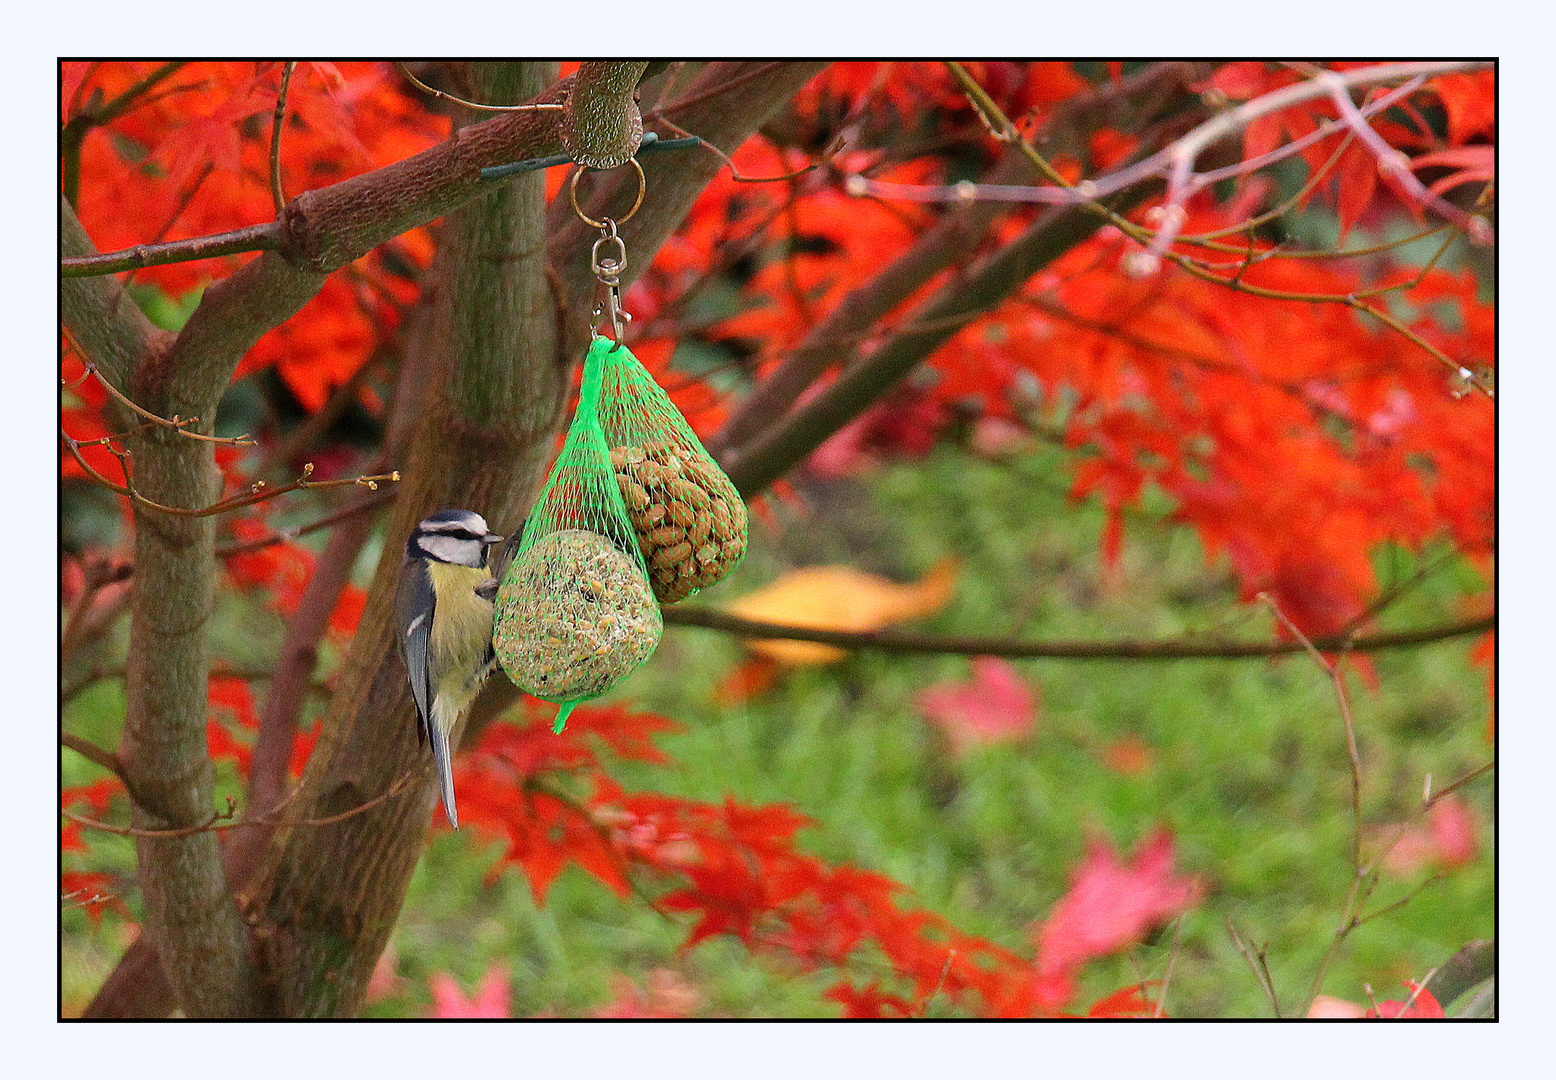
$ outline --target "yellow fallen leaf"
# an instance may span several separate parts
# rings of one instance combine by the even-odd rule
[[[737,599],[726,610],[744,618],[807,628],[855,632],[873,632],[892,624],[925,616],[943,608],[951,598],[958,570],[958,560],[948,557],[941,560],[917,583],[899,584],[847,566],[833,565],[801,568],[782,575],[766,587]],[[746,640],[746,648],[781,664],[796,666],[831,662],[847,654],[845,649],[819,643],[770,639]]]

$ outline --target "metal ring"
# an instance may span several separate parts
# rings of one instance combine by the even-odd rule
[[[580,165],[574,172],[569,183],[569,195],[572,208],[577,216],[585,223],[595,228],[606,228],[605,221],[593,219],[583,212],[579,205],[577,198],[578,180],[586,169]],[[636,199],[629,210],[623,215],[615,219],[617,223],[624,223],[634,215],[643,203],[646,192],[646,179],[641,164],[634,158],[630,158],[626,161],[635,169],[638,181],[638,189]]]

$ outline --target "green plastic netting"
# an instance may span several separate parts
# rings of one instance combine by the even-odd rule
[[[626,509],[637,536],[655,596],[663,603],[673,603],[717,582],[739,562],[747,546],[747,513],[738,491],[707,452],[674,403],[628,348],[598,337],[590,347],[590,361],[598,357],[603,365],[599,418]]]
[[[554,728],[559,733],[573,708],[613,687],[648,660],[662,635],[662,618],[650,585],[647,566],[611,460],[601,418],[611,342],[596,337],[586,357],[578,406],[560,453],[502,573],[495,603],[493,639],[498,662],[515,685],[537,697],[560,705]]]
[[[658,604],[678,601],[718,581],[739,562],[747,546],[747,515],[743,501],[667,395],[627,347],[597,336],[586,354],[578,406],[557,461],[504,568],[496,599],[494,645],[500,665],[515,684],[536,697],[561,705],[554,729],[560,733],[573,707],[610,689],[648,660],[660,639],[663,624]]]

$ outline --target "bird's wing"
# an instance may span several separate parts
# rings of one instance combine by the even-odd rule
[[[429,645],[435,606],[435,595],[427,569],[418,559],[407,562],[400,579],[396,596],[396,624],[399,632],[398,643],[406,666],[413,697],[418,712],[418,735],[424,741],[430,728],[433,694],[430,668]]]

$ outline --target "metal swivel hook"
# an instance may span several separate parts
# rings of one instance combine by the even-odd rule
[[[603,320],[608,317],[614,339],[620,344],[624,326],[632,317],[622,306],[619,278],[628,265],[624,242],[617,232],[617,222],[607,216],[599,222],[601,236],[593,244],[591,255],[591,268],[597,280],[596,292],[591,330],[597,331]]]

